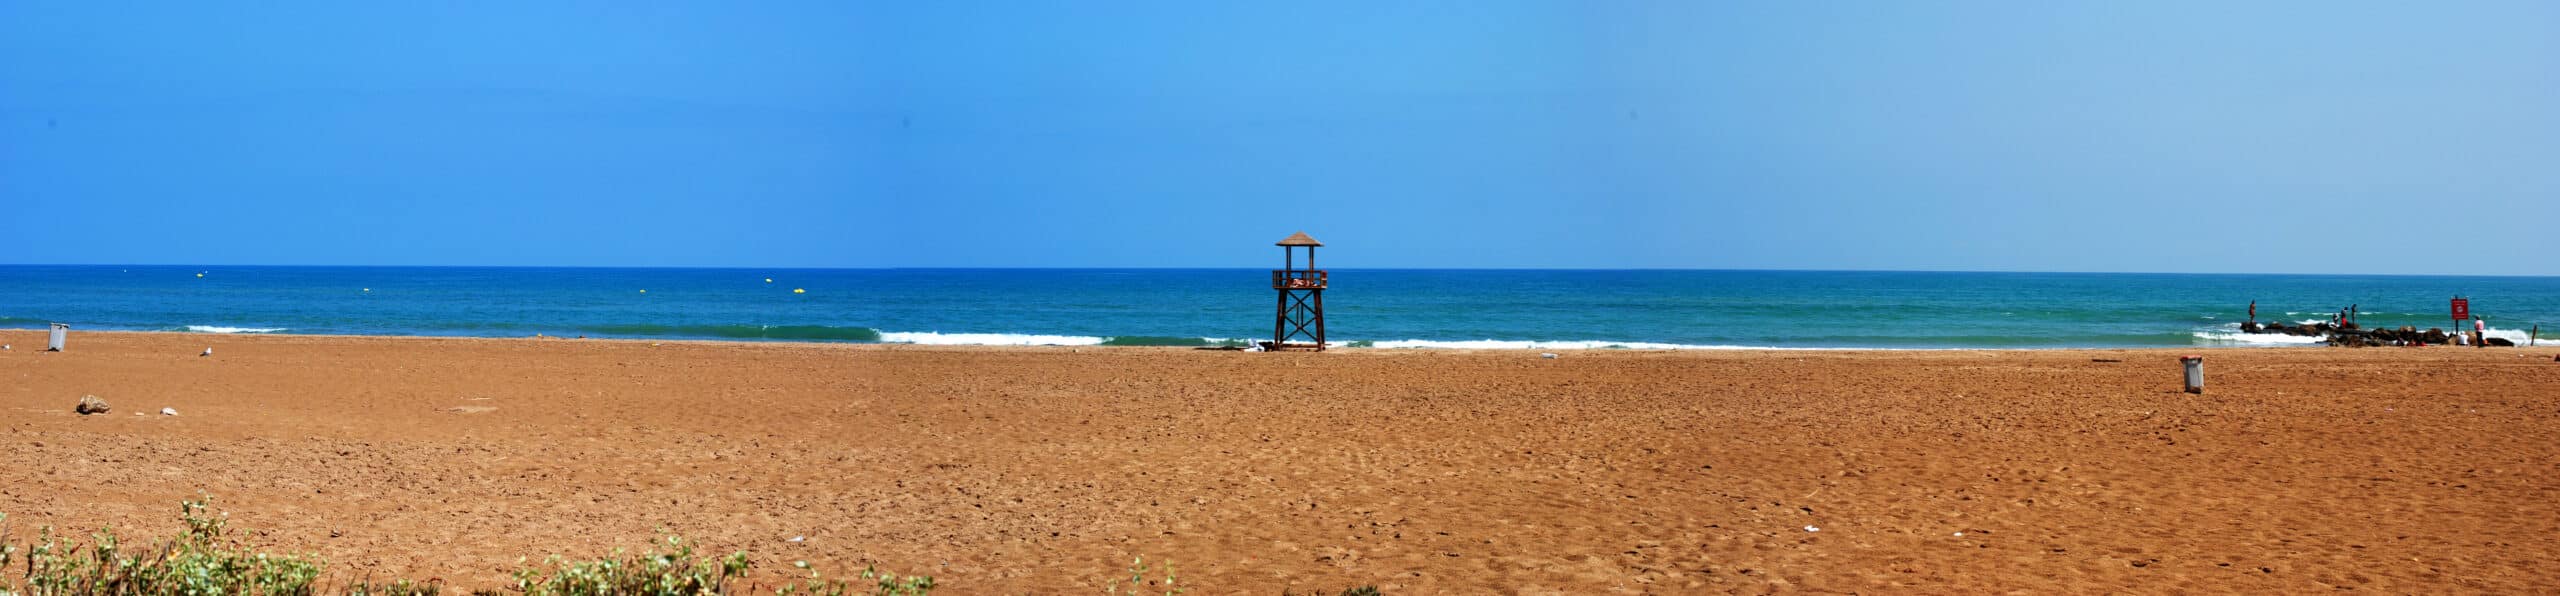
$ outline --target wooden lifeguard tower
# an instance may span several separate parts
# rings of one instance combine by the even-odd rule
[[[1299,231],[1276,243],[1284,251],[1284,268],[1272,271],[1272,287],[1278,292],[1278,299],[1273,340],[1264,347],[1271,351],[1294,350],[1325,350],[1326,341],[1322,293],[1328,284],[1326,271],[1315,268],[1314,249],[1323,244]],[[1307,256],[1305,269],[1298,269],[1294,257],[1296,247],[1305,247]]]

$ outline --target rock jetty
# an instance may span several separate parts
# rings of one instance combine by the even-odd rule
[[[2262,324],[2252,322],[2242,324],[2241,330],[2246,333],[2273,334],[2324,338],[2328,345],[2344,347],[2366,347],[2432,345],[2447,345],[2453,342],[2453,335],[2440,328],[2419,330],[2412,326],[2366,329],[2352,322],[2332,324],[2323,322],[2295,325],[2273,322]],[[2512,346],[2513,342],[2500,338],[2488,338],[2487,343],[2492,346]]]

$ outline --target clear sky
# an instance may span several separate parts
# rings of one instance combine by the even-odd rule
[[[2560,2],[2515,2],[865,2],[492,2],[0,3],[0,262],[393,265],[1262,267],[1279,258],[1269,243],[1301,228],[1330,244],[1321,257],[1333,267],[1592,267],[2560,274]]]

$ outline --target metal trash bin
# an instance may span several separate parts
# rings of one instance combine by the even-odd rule
[[[59,352],[64,350],[69,325],[60,323],[51,323],[47,351]]]
[[[2203,392],[2204,384],[2204,378],[2202,366],[2203,357],[2199,355],[2187,355],[2180,358],[2184,371],[2184,392],[2199,394]]]

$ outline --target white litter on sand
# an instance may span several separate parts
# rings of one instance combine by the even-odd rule
[[[174,408],[165,407],[160,411],[163,415],[170,416],[175,416],[179,414]]]
[[[1559,357],[1557,353],[1541,353],[1541,357],[1545,359],[1555,359]]]
[[[1809,525],[1802,528],[1807,532],[1817,532],[1821,530],[1818,527]]]

